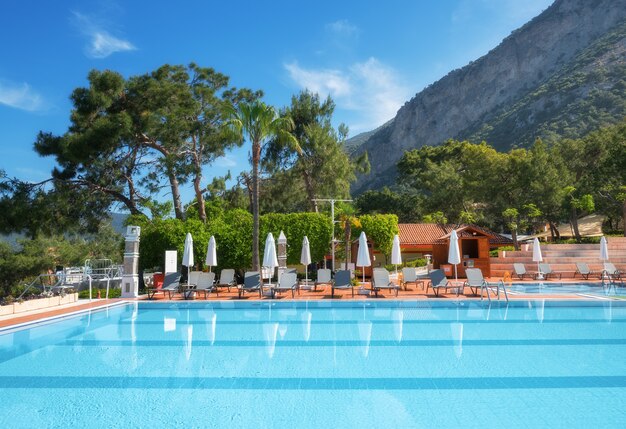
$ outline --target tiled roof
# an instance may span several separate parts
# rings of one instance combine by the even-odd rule
[[[440,240],[447,238],[455,226],[450,224],[446,225],[442,225],[429,223],[416,223],[412,224],[399,224],[399,236],[401,245],[431,245]],[[474,225],[460,225],[457,229],[458,237],[473,236],[472,232],[466,229],[473,229],[490,237],[490,244],[495,245],[502,245],[513,244],[510,239],[488,230]]]
[[[399,230],[399,236],[401,245],[430,245],[443,236],[451,232],[453,228],[453,225],[442,225],[430,223],[414,223],[410,224],[398,224]]]

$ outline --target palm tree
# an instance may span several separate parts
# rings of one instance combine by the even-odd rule
[[[297,140],[290,132],[294,127],[292,119],[287,117],[280,117],[274,108],[261,101],[257,100],[252,102],[239,102],[236,107],[230,104],[226,106],[226,114],[228,118],[225,124],[235,135],[239,140],[248,139],[252,144],[252,205],[253,223],[252,270],[260,270],[259,245],[259,170],[262,146],[274,137],[292,147],[299,148]]]

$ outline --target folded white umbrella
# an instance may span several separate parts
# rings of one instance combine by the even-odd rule
[[[539,241],[538,238],[534,238],[533,243],[532,258],[533,262],[537,262],[538,266],[538,278],[542,278],[541,271],[540,273],[539,263],[543,261],[542,254]]]
[[[277,266],[278,268],[278,263],[275,242],[272,233],[269,233],[266,239],[264,252],[263,263],[263,267],[270,268],[272,273]],[[271,275],[270,277],[270,285],[271,283]]]
[[[363,282],[365,282],[365,272],[364,267],[371,266],[371,263],[369,251],[367,243],[367,239],[366,235],[364,231],[362,231],[359,240],[357,258],[356,266],[362,267],[363,277]]]
[[[402,264],[401,251],[400,246],[400,242],[398,234],[396,234],[393,239],[392,249],[391,256],[391,263],[395,265],[396,271],[396,275],[397,273],[397,265],[398,265]]]
[[[310,247],[309,243],[308,238],[307,236],[304,236],[302,244],[301,257],[300,261],[305,267],[305,283],[308,283],[308,267],[311,263]]]
[[[216,245],[215,239],[214,236],[211,236],[209,241],[207,251],[206,260],[205,262],[208,267],[209,265],[209,272],[211,271],[211,267],[213,266],[217,266]]]
[[[460,257],[460,253],[458,241],[458,236],[456,230],[453,230],[450,236],[449,250],[448,259],[448,263],[453,264],[455,268],[455,281],[458,281],[457,270],[457,266],[461,261]]]
[[[189,276],[190,268],[194,265],[193,242],[192,235],[189,233],[187,233],[184,244],[184,248],[182,264],[188,268],[188,280]]]
[[[600,246],[600,260],[604,261],[608,261],[609,260],[608,247],[607,241],[605,237],[603,236],[601,237]]]

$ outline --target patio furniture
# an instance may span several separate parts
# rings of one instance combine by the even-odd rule
[[[415,268],[406,267],[402,269],[402,277],[403,275],[402,285],[404,288],[404,290],[407,290],[407,285],[411,283],[415,284],[416,289],[419,283],[423,290],[424,286],[424,277],[419,277]]]
[[[187,283],[191,285],[197,285],[198,281],[199,278],[202,273],[202,271],[191,271],[189,274]]]
[[[574,278],[578,274],[580,274],[583,279],[588,280],[590,275],[594,272],[588,267],[587,263],[581,262],[577,262],[576,265],[576,270],[574,274]]]
[[[351,274],[350,270],[340,270],[336,272],[334,281],[332,284],[331,293],[331,297],[334,297],[334,290],[337,289],[351,289],[352,293],[352,297],[354,297],[354,289],[352,283]]]
[[[153,299],[157,293],[162,292],[164,297],[165,297],[166,292],[170,300],[172,296],[172,293],[176,293],[179,289],[180,285],[180,281],[181,275],[178,273],[169,273],[165,275],[164,281],[162,287],[156,287],[146,288],[149,300]]]
[[[396,284],[391,282],[389,272],[384,268],[375,268],[373,271],[372,283],[371,284],[371,289],[374,293],[377,298],[378,292],[382,290],[394,290],[397,297],[398,293],[400,287]]]
[[[444,271],[441,269],[437,269],[431,271],[428,276],[430,280],[427,284],[426,289],[426,293],[431,286],[436,296],[438,296],[439,290],[442,289],[447,292],[448,289],[457,289],[457,296],[458,296],[463,286],[455,285],[451,284],[446,277]]]
[[[622,276],[620,270],[617,269],[613,263],[609,262],[604,262],[604,268],[603,273],[605,273],[608,275],[610,279],[615,280],[622,280]]]
[[[257,271],[252,271],[250,272],[246,272],[244,276],[244,284],[238,287],[238,297],[240,298],[246,293],[258,292],[260,298],[262,297],[261,274]]]
[[[219,280],[215,286],[217,288],[227,288],[229,293],[231,287],[236,287],[235,274],[235,269],[222,269]]]
[[[275,297],[275,293],[277,292],[279,293],[290,290],[292,293],[292,298],[295,297],[295,291],[297,287],[297,276],[296,272],[285,272],[281,274],[278,284],[274,286],[272,286],[271,291],[272,298]]]
[[[550,277],[557,277],[558,275],[558,279],[561,279],[562,275],[561,273],[555,272],[551,268],[550,264],[546,263],[540,263],[539,266],[539,274],[542,274],[547,281]]]
[[[514,263],[513,266],[515,275],[521,280],[522,280],[526,277],[533,278],[533,274],[527,272],[524,264],[522,263]]]
[[[313,285],[313,290],[316,291],[317,286],[320,285],[332,285],[332,273],[330,269],[318,269],[317,274],[317,278]]]
[[[207,298],[211,291],[215,290],[218,295],[219,295],[218,291],[214,284],[215,274],[214,272],[210,272],[204,273],[203,271],[198,278],[196,287],[193,291],[204,294],[204,298]]]
[[[499,285],[492,286],[487,282],[483,276],[482,271],[478,268],[466,268],[466,280],[463,287],[470,287],[470,289],[474,295],[478,295],[478,290],[480,287],[480,291],[481,301],[483,298],[483,290],[486,290],[488,299],[490,300],[489,292],[494,286],[497,290],[497,294],[499,297]]]

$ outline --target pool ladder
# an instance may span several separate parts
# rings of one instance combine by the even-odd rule
[[[602,286],[608,296],[610,292],[612,286],[614,293],[618,293],[616,289],[618,282],[620,287],[624,287],[623,281],[619,278],[614,278],[605,270],[603,270],[601,277]]]
[[[500,288],[504,293],[504,297],[507,303],[509,302],[508,295],[505,285],[503,280],[499,280],[495,286],[485,281],[484,285],[481,289],[481,302],[483,299],[483,294],[482,292],[485,288],[487,292],[487,297],[490,304],[491,300],[490,292],[495,288],[497,290],[493,293],[497,296],[498,301],[500,301]]]

